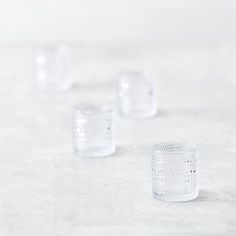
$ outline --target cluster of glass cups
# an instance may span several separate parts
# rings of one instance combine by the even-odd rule
[[[179,202],[193,200],[198,196],[198,187],[197,152],[197,148],[194,144],[186,143],[162,143],[154,146],[152,153],[152,175],[153,197],[162,200],[172,202]],[[82,104],[75,106],[73,113],[73,139],[75,152],[78,156],[89,157],[109,156],[113,154],[116,148],[115,143],[114,111],[112,107],[105,104],[101,105]],[[149,72],[141,71],[127,71],[119,74],[116,81],[117,105],[119,113],[122,117],[134,119],[141,119],[153,117],[157,114],[156,91],[156,77]],[[72,86],[70,71],[70,57],[69,50],[63,46],[44,46],[37,49],[34,56],[34,67],[36,88],[43,92],[59,92],[69,90]]]

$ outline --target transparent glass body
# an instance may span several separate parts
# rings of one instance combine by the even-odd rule
[[[48,46],[42,46],[35,49],[34,54],[34,71],[36,88],[42,92],[56,92],[65,91],[70,89],[72,84],[71,82],[70,69],[70,59],[69,52],[67,48],[63,46],[53,45]]]
[[[186,143],[165,143],[154,146],[152,158],[152,172],[153,194],[154,198],[170,202],[180,202],[187,201],[195,199],[198,195],[197,162],[197,149],[194,144]]]
[[[156,78],[151,73],[147,72],[133,71],[129,71],[131,72],[127,72],[121,73],[118,77],[117,92],[117,96],[118,108],[121,115],[128,118],[146,118],[150,117],[155,116],[157,112],[156,95]]]
[[[113,109],[109,106],[105,105],[97,106],[85,104],[86,105],[77,105],[74,110],[73,117],[73,127],[74,149],[76,154],[80,156],[105,156],[113,154],[115,151],[115,133],[114,135]]]

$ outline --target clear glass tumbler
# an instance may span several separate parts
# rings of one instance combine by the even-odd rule
[[[105,156],[113,154],[115,151],[115,140],[113,114],[113,109],[109,106],[105,105],[99,106],[90,105],[83,104],[85,105],[77,105],[74,110],[73,117],[73,129],[74,147],[75,153],[79,156]]]
[[[132,118],[145,118],[155,116],[157,112],[156,95],[156,78],[152,74],[148,72],[136,71],[132,71],[128,72],[123,72],[118,76],[117,95],[118,108],[121,115],[125,117]]]
[[[162,143],[154,146],[152,158],[152,172],[153,194],[154,198],[170,202],[180,202],[187,201],[195,199],[198,195],[198,188],[197,167],[196,163],[197,155],[197,149],[194,144],[186,143]]]
[[[58,92],[65,91],[70,89],[72,84],[71,82],[70,69],[70,58],[68,49],[64,46],[54,45],[49,45],[47,46],[42,46],[35,49],[34,56],[34,72],[36,80],[36,86],[39,91],[46,92]]]

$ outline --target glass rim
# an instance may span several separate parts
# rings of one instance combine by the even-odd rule
[[[99,104],[86,103],[82,103],[74,106],[74,111],[76,114],[87,115],[91,115],[105,112],[109,112],[112,113],[113,111],[113,106],[110,104],[105,103]]]
[[[160,143],[153,146],[153,154],[158,154],[173,155],[184,154],[189,153],[196,152],[197,148],[197,145],[193,143],[189,142],[162,142],[164,143]]]

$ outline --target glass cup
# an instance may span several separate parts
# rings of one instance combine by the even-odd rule
[[[148,72],[138,71],[131,71],[122,73],[118,76],[117,95],[118,108],[121,115],[125,117],[132,118],[146,118],[150,117],[155,116],[157,112],[156,95],[156,78],[152,74]]]
[[[36,86],[39,91],[44,92],[58,92],[65,91],[70,89],[72,84],[71,82],[70,69],[70,58],[68,49],[64,46],[56,45],[50,45],[44,46],[39,47],[35,50],[34,57],[34,72],[36,81]]]
[[[153,194],[154,198],[170,202],[182,202],[192,200],[198,197],[198,179],[197,177],[198,173],[196,162],[197,160],[197,148],[194,144],[186,143],[162,143],[154,146],[152,158],[152,176]]]
[[[83,105],[77,105],[74,110],[73,117],[73,131],[74,147],[75,153],[79,156],[107,156],[113,154],[115,151],[115,140],[113,114],[113,109],[109,106],[105,105],[97,106],[86,104]]]

